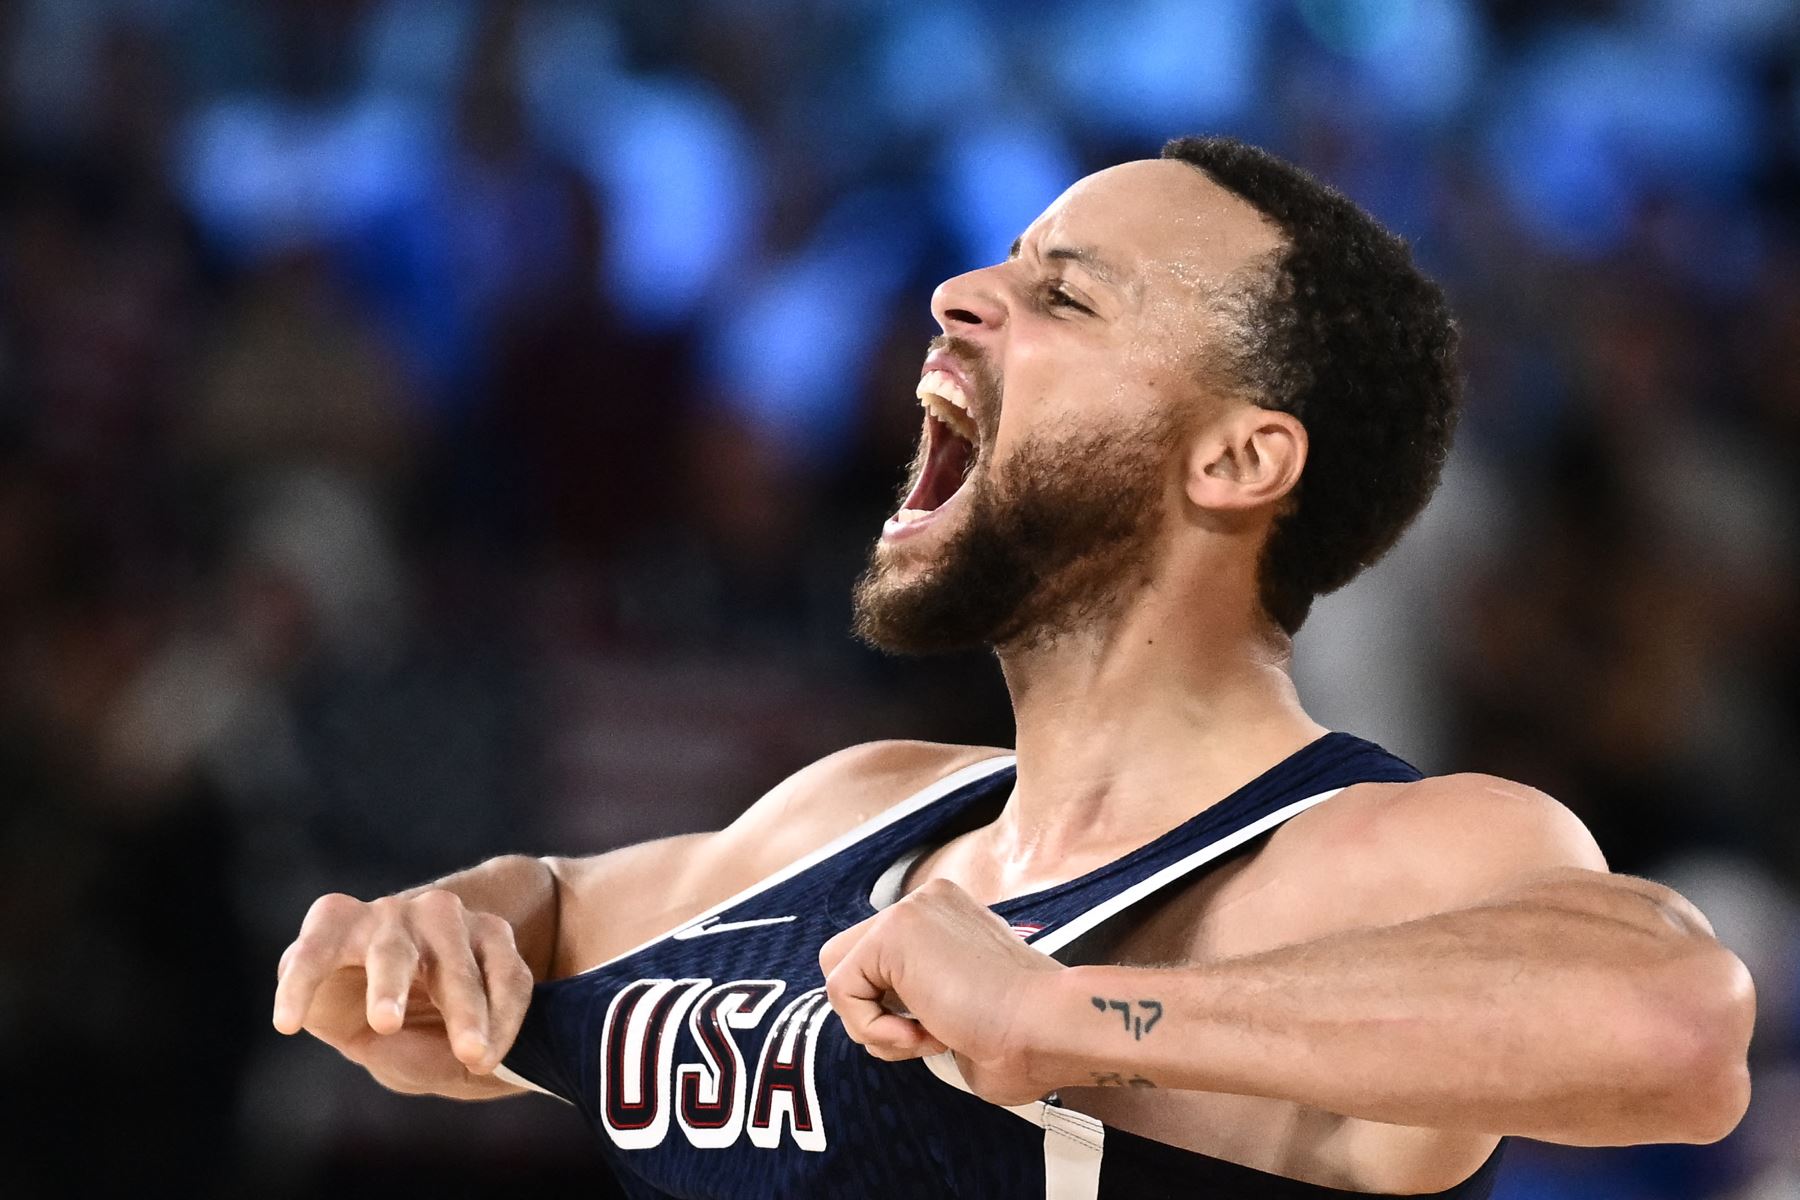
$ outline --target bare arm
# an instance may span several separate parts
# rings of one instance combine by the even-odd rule
[[[903,741],[856,746],[814,763],[776,786],[725,831],[668,838],[583,858],[500,857],[417,888],[367,902],[336,893],[315,901],[279,965],[272,1023],[283,1034],[305,1030],[331,1045],[393,1090],[479,1100],[520,1091],[492,1074],[522,1025],[533,982],[565,977],[656,937],[810,851],[936,777],[996,752]]]
[[[655,896],[654,883],[681,882],[668,869],[687,860],[703,862],[714,835],[701,833],[628,847],[582,860],[541,859],[515,855],[492,859],[432,883],[367,902],[342,894],[326,895],[311,905],[296,940],[281,957],[272,1019],[276,1030],[290,1035],[304,1029],[359,1064],[390,1090],[474,1099],[496,1098],[522,1090],[492,1074],[522,1026],[533,982],[556,977],[562,925],[579,926],[598,914],[572,907],[565,913],[566,877],[587,880],[602,877]]]
[[[1415,784],[1396,802],[1363,808],[1305,846],[1293,869],[1330,875],[1330,905],[1306,904],[1270,949],[1168,967],[1063,967],[1017,943],[999,920],[951,884],[936,881],[827,944],[821,958],[830,994],[851,1035],[882,1057],[912,1057],[948,1045],[977,1092],[1006,1104],[1082,1086],[1141,1086],[1265,1096],[1372,1122],[1589,1144],[1715,1140],[1734,1127],[1748,1102],[1746,1055],[1755,1005],[1748,975],[1687,901],[1654,883],[1609,874],[1585,829],[1559,805],[1516,784],[1462,777]],[[896,1018],[880,1001],[890,991],[918,1021]]]
[[[1481,905],[1384,928],[1352,930],[1242,959],[1177,968],[1082,967],[1056,974],[1030,1024],[1040,1072],[1062,1087],[1116,1082],[1273,1097],[1390,1124],[1525,1135],[1574,1145],[1716,1140],[1735,1126],[1749,1100],[1745,1052],[1754,1009],[1749,978],[1736,958],[1718,946],[1694,910],[1671,891],[1643,881],[1571,869]]]

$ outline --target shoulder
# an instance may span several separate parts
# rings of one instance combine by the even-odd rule
[[[1518,782],[1478,773],[1431,777],[1408,784],[1359,784],[1288,822],[1248,867],[1260,880],[1281,882],[1272,890],[1288,897],[1280,923],[1292,926],[1288,940],[1300,940],[1351,927],[1394,924],[1484,902],[1554,876],[1606,874],[1606,860],[1585,825],[1568,808],[1542,792]]]
[[[1605,871],[1605,861],[1587,828],[1567,807],[1534,787],[1495,776],[1467,773],[1428,777],[1408,784],[1358,784],[1307,814],[1312,820],[1310,833],[1326,845],[1380,862],[1444,864],[1463,870],[1478,862],[1492,862],[1502,869],[1509,866],[1580,867]]]
[[[562,914],[555,971],[559,977],[584,969],[682,924],[697,914],[752,887],[875,816],[956,771],[1008,752],[990,748],[889,741],[854,746],[808,765],[775,785],[725,830],[667,838],[585,858],[553,860]],[[617,896],[630,896],[631,904],[619,905]]]
[[[746,857],[763,873],[780,869],[957,772],[1011,753],[1007,749],[904,740],[885,740],[854,745],[808,765],[775,785],[717,837],[722,851]]]

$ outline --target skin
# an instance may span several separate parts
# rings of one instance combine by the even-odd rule
[[[1155,838],[1319,736],[1288,678],[1289,642],[1255,605],[1257,552],[1306,462],[1305,428],[1204,382],[1187,348],[1216,335],[1194,295],[1222,287],[1280,244],[1257,213],[1180,162],[1128,163],[1080,181],[1029,227],[1009,260],[944,283],[932,298],[937,321],[1005,380],[1000,411],[980,411],[982,470],[999,470],[1047,429],[1138,427],[1161,406],[1176,406],[1183,432],[1169,450],[1161,519],[1135,587],[1102,614],[996,647],[1018,718],[1018,786],[998,816],[915,863],[898,904],[829,941],[820,954],[831,1001],[850,1035],[884,1060],[948,1051],[979,1095],[1014,1104],[1050,1093],[1125,1129],[1290,1177],[1348,1188],[1404,1193],[1443,1189],[1468,1176],[1508,1132],[1575,1144],[1716,1140],[1744,1113],[1754,997],[1747,974],[1689,903],[1660,885],[1610,874],[1587,832],[1561,805],[1519,784],[1477,775],[1357,786],[1291,820],[1252,852],[1162,899],[1088,964],[1065,967],[1022,945],[986,905],[1081,874]],[[312,1031],[393,1088],[475,1098],[513,1091],[490,1072],[519,1027],[531,978],[560,978],[652,939],[991,749],[878,742],[823,759],[777,787],[729,828],[584,859],[498,859],[419,890],[366,903],[335,895],[317,901],[281,965],[273,1021],[282,1032]],[[958,515],[948,509],[930,527],[875,551],[883,589],[919,587],[954,540]]]

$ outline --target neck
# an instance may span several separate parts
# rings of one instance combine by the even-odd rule
[[[1018,763],[1016,792],[993,832],[1000,851],[1013,858],[1053,861],[1080,847],[1141,844],[1225,796],[1326,731],[1303,712],[1289,673],[1290,641],[1244,602],[1241,588],[1216,587],[1203,596],[1181,589],[1162,592],[1154,584],[1104,624],[1024,647],[1002,648],[999,655],[1015,711]]]

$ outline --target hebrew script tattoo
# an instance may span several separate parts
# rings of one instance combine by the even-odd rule
[[[1163,1005],[1155,999],[1139,999],[1134,1003],[1121,999],[1111,999],[1093,996],[1090,1001],[1099,1012],[1117,1011],[1121,1015],[1124,1031],[1132,1034],[1134,1040],[1141,1040],[1163,1017]]]

